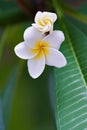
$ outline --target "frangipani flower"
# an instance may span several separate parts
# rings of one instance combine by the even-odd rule
[[[58,49],[59,49],[61,44],[64,40],[64,35],[62,31],[54,31],[49,34],[50,35],[45,36],[44,37],[42,33],[35,28],[34,27],[30,27],[26,29],[24,33],[24,42],[19,43],[15,48],[16,49],[14,49],[17,56],[23,59],[27,59],[28,60],[27,64],[28,66],[28,70],[30,74],[30,76],[34,78],[38,78],[41,74],[43,71],[45,67],[45,64],[52,66],[59,67],[59,68],[65,66],[66,64],[66,60],[64,56]]]
[[[57,19],[57,15],[55,13],[45,12],[38,11],[36,14],[35,19],[35,23],[32,24],[32,26],[33,26],[39,30],[40,31],[44,33],[50,31],[54,30],[53,29],[53,25],[54,23]]]

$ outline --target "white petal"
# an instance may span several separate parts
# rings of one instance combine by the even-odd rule
[[[51,26],[48,24],[44,26],[42,26],[39,24],[34,24],[33,22],[32,26],[36,28],[40,31],[42,32],[42,34],[49,31],[51,32],[53,30],[53,26]],[[44,36],[44,35],[43,34],[43,36]]]
[[[24,35],[24,39],[26,43],[29,47],[34,48],[35,47],[35,43],[43,38],[43,36],[40,31],[39,32],[36,28],[32,27],[29,27],[25,30]]]
[[[52,32],[43,39],[42,41],[48,42],[51,47],[54,48],[59,49],[61,44],[65,39],[64,34],[62,31],[54,31]]]
[[[57,17],[56,13],[47,12],[43,12],[43,16],[47,15],[51,17],[51,18],[54,23],[57,19]]]
[[[51,18],[54,23],[57,19],[57,17],[56,13],[46,12],[47,11],[44,12],[38,11],[35,16],[35,20],[36,24],[39,18],[40,19],[45,16],[47,16]]]
[[[39,29],[43,29],[43,26],[39,25],[41,24],[33,23],[32,26],[38,29],[39,27]]]
[[[28,60],[28,70],[30,74],[31,77],[34,78],[34,79],[39,77],[42,73],[45,67],[45,58],[43,53],[42,52],[42,56],[38,58],[35,58]]]
[[[14,49],[15,52],[17,56],[23,59],[29,59],[37,55],[37,53],[31,53],[30,48],[27,46],[26,45],[24,42],[22,42],[17,45],[16,46]]]
[[[41,30],[43,33],[49,31],[51,27],[50,28],[48,24],[42,28],[41,29]]]
[[[38,11],[35,16],[35,20],[33,20],[37,23],[39,18],[42,16],[42,12],[40,11]]]
[[[50,54],[46,55],[46,64],[52,66],[59,67],[59,68],[64,66],[68,63],[67,62],[64,56],[61,52],[57,50],[52,48],[48,48],[49,53]]]

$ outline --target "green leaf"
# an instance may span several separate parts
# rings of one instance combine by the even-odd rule
[[[87,68],[87,58],[86,60],[87,54],[87,36],[82,32],[74,26],[73,27],[72,24],[67,23],[67,26],[68,30],[72,43],[72,45],[74,49],[78,62],[79,66],[80,66],[80,70],[83,75],[84,81],[87,86],[87,72],[86,74]],[[72,27],[72,30],[71,28]]]
[[[56,112],[57,126],[58,130],[79,130],[86,129],[87,127],[87,88],[86,84],[87,80],[87,72],[86,74],[87,68],[87,44],[86,46],[87,37],[80,31],[75,27],[69,23],[67,24],[69,36],[70,40],[66,39],[66,40],[63,44],[61,50],[64,54],[67,59],[67,66],[63,68],[59,69],[55,69],[55,78],[56,86],[55,84],[56,108]]]
[[[86,46],[87,37],[78,29],[72,25],[68,23],[66,25],[63,12],[58,0],[54,0],[53,3],[56,11],[59,16],[60,27],[62,28],[65,34],[66,40],[61,49],[62,49],[63,52],[67,59],[68,63],[66,67],[59,69],[55,69],[55,79],[56,83],[55,87],[56,111],[56,118],[57,126],[58,130],[82,130],[87,128],[87,88],[86,84],[87,80],[85,74],[86,76],[86,72],[87,68],[86,69],[87,62],[86,58],[87,54],[87,44]],[[85,72],[84,70],[85,68]]]

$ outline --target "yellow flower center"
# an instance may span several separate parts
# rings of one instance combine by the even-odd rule
[[[44,53],[45,58],[47,54],[48,56],[49,52],[47,47],[49,47],[49,43],[47,42],[43,42],[45,41],[41,42],[40,40],[36,42],[35,45],[35,49],[30,50],[33,51],[31,52],[35,54],[36,53],[38,54],[34,57],[37,58],[41,58]]]

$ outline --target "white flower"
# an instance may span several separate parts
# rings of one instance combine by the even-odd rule
[[[28,70],[31,76],[31,77],[36,78],[40,76],[43,71],[45,67],[45,64],[52,66],[58,67],[62,67],[66,65],[66,60],[63,54],[59,51],[57,50],[59,49],[61,44],[64,40],[64,35],[62,31],[54,31],[48,35],[44,37],[37,29],[33,27],[30,27],[26,29],[24,33],[24,42],[19,43],[15,48],[16,49],[14,49],[17,56],[23,59],[27,59],[28,61],[27,66],[28,64]]]
[[[55,13],[45,12],[38,11],[36,14],[35,19],[35,23],[32,24],[32,26],[33,26],[39,30],[40,31],[44,33],[50,31],[54,30],[53,29],[53,25],[54,23],[57,19],[57,15]]]

